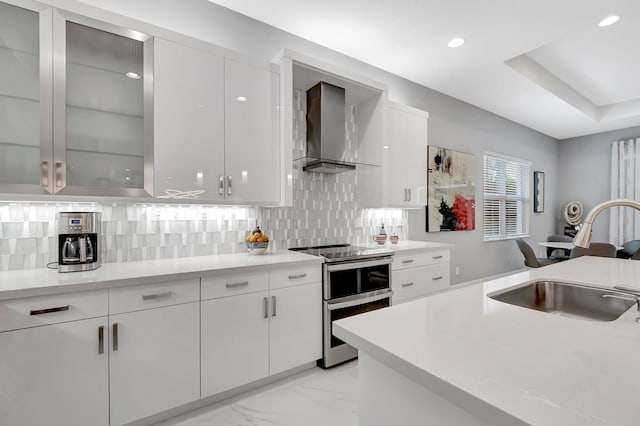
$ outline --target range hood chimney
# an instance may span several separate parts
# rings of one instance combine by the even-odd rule
[[[306,117],[307,129],[307,148],[306,157],[311,160],[303,167],[303,171],[327,173],[337,173],[355,169],[355,164],[344,162],[346,149],[345,134],[345,89],[325,82],[320,82],[307,91],[307,113]]]

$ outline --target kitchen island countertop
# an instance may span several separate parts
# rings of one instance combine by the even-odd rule
[[[393,371],[407,381],[418,385],[480,421],[474,424],[595,425],[637,425],[640,421],[637,411],[637,403],[640,392],[640,324],[635,322],[636,310],[633,306],[615,321],[603,322],[563,317],[507,304],[488,298],[487,294],[532,280],[555,280],[611,288],[616,285],[640,287],[640,261],[588,257],[582,257],[537,269],[533,269],[482,283],[452,289],[429,297],[337,321],[333,326],[336,336],[348,342],[387,371]]]

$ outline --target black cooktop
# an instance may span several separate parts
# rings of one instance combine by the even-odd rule
[[[327,262],[333,262],[355,260],[386,256],[390,256],[394,254],[394,252],[383,247],[377,248],[373,248],[357,246],[353,246],[349,244],[339,244],[335,245],[330,245],[306,247],[290,248],[289,250],[297,251],[312,255],[321,256],[325,258]]]

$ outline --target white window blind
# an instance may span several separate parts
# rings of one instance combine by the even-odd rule
[[[486,152],[483,159],[484,180],[483,189],[484,197],[483,209],[484,241],[496,240],[528,236],[529,232],[530,202],[530,162]]]

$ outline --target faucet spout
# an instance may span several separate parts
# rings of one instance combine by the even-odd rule
[[[631,207],[640,210],[640,202],[629,199],[615,199],[603,202],[597,205],[591,210],[588,213],[581,228],[576,235],[573,242],[575,246],[586,248],[590,247],[592,229],[592,225],[596,217],[603,211],[612,207],[620,207],[618,206]]]

